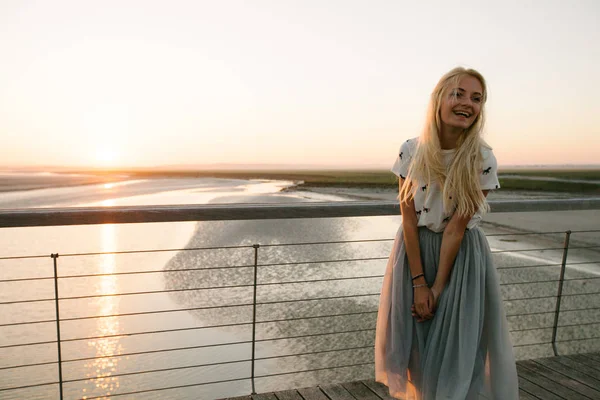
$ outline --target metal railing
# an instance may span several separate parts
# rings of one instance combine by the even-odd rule
[[[0,285],[52,283],[51,294],[38,297],[2,299],[0,306],[9,312],[9,307],[44,305],[46,314],[52,310],[54,318],[18,319],[0,325],[0,331],[16,329],[17,334],[1,335],[0,352],[18,350],[32,359],[27,349],[37,348],[41,355],[30,362],[19,361],[18,352],[0,364],[0,397],[33,396],[89,399],[157,394],[171,391],[209,387],[222,397],[256,392],[256,381],[266,388],[283,384],[279,377],[299,376],[310,381],[317,372],[323,380],[331,370],[342,370],[350,376],[367,377],[372,375],[372,353],[381,273],[364,271],[382,271],[389,254],[384,246],[391,246],[393,239],[380,239],[302,242],[298,243],[253,243],[248,245],[203,247],[0,257],[0,262],[7,263],[50,259],[52,274],[0,279]],[[570,245],[571,237],[580,234],[599,233],[600,229],[563,232],[526,232],[488,235],[488,238],[516,238],[564,235],[564,244],[492,251],[494,257],[501,259],[505,254],[532,254],[556,252],[556,262],[497,265],[515,349],[532,350],[532,355],[558,353],[559,347],[574,343],[596,343],[600,338],[595,332],[600,324],[600,276],[580,271],[582,266],[600,264],[600,246]],[[165,222],[229,219],[313,218],[351,216],[398,215],[398,206],[392,203],[353,203],[286,206],[247,205],[170,207],[144,207],[113,209],[24,210],[0,212],[0,226],[39,226],[76,224],[140,222],[139,218]],[[206,257],[183,267],[96,273],[68,272],[79,269],[63,264],[88,257],[126,257],[164,253],[185,254],[204,254],[223,251],[246,253],[247,263],[217,264],[223,259]],[[360,258],[277,259],[286,249],[325,246],[367,246],[376,246],[375,254]],[[126,312],[113,312],[110,308],[95,314],[80,314],[91,302],[109,299],[134,299],[165,294],[177,297],[184,307],[146,308],[143,299],[132,304],[143,307]],[[92,279],[141,279],[152,274],[180,274],[179,287],[168,280],[166,286],[155,290],[142,284],[139,290],[86,290],[85,281]],[[72,326],[90,321],[123,321],[132,319],[129,328],[87,333]],[[94,376],[77,376],[81,363],[109,364],[150,356],[148,362],[130,363],[130,369],[97,368]],[[547,209],[552,203],[524,202],[491,203],[493,211],[525,211]],[[156,364],[169,361],[166,354],[217,349],[205,362],[190,362],[183,357],[176,358],[173,366]],[[159,320],[179,313],[195,314],[204,324],[176,321],[181,325],[152,326]],[[557,201],[553,209],[599,209],[598,198],[582,201]],[[55,337],[29,341],[20,339],[19,333],[42,331],[49,326],[55,326]],[[222,341],[210,337],[197,341],[191,336],[218,329],[216,336],[230,336]],[[86,357],[83,344],[98,348],[103,341],[112,345]],[[586,252],[586,260],[569,262],[568,255],[575,250]],[[119,390],[118,380],[140,377],[148,379],[128,382],[126,390]],[[121,351],[115,343],[133,338],[130,351]],[[167,335],[168,347],[152,345],[161,335]],[[29,369],[37,371],[41,368],[47,372],[36,375],[17,373]],[[82,281],[83,293],[71,292]],[[82,384],[97,385],[87,392]],[[55,346],[53,357],[49,358],[49,346]],[[287,274],[276,270],[293,267]],[[201,275],[198,283],[189,278]],[[227,365],[226,371],[212,369]],[[16,371],[17,378],[5,377]],[[234,354],[226,354],[232,346]],[[308,276],[301,276],[303,267]]]

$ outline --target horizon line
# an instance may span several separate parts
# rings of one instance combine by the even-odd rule
[[[73,172],[79,171],[98,172],[148,171],[164,172],[177,171],[233,171],[252,168],[263,170],[283,169],[286,170],[301,170],[305,169],[316,170],[386,170],[391,167],[377,164],[373,164],[360,166],[354,165],[291,164],[270,164],[260,163],[252,164],[214,163],[212,164],[198,164],[194,165],[186,164],[170,164],[154,166],[113,166],[109,167],[89,166],[68,166],[46,165],[33,166],[5,165],[0,165],[0,172]],[[562,164],[499,164],[499,169],[514,168],[581,168],[600,169],[600,163],[596,164],[584,164],[564,163]]]

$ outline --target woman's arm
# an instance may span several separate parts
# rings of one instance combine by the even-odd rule
[[[445,229],[443,234],[437,275],[434,283],[432,287],[436,303],[441,293],[446,286],[457,254],[463,239],[466,228],[473,215],[465,216],[461,216],[454,214]],[[489,190],[484,190],[483,193],[486,198]]]
[[[422,274],[423,270],[419,244],[419,239],[416,212],[413,199],[408,202],[404,202],[400,201],[404,241],[409,264],[410,271],[412,277]],[[434,298],[432,293],[428,286],[424,276],[420,277],[412,281],[412,285],[425,285],[413,289],[413,300],[416,312],[423,319],[429,319],[433,317]],[[399,189],[401,189],[405,181],[402,177],[399,181]]]

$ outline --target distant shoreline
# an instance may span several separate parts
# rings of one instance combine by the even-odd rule
[[[92,173],[88,171],[74,171],[43,174],[33,172],[13,173],[0,172],[0,192],[19,191],[112,183],[135,179],[170,179],[175,178],[188,179],[201,178],[242,179],[246,180],[259,179],[292,181],[296,183],[295,190],[308,190],[322,188],[352,189],[377,192],[382,191],[397,190],[397,179],[390,171],[333,171],[329,170],[317,171],[246,171],[110,171]],[[544,192],[588,195],[600,195],[600,170],[563,170],[558,171],[542,170],[522,170],[517,174],[513,171],[500,172],[499,176],[501,189],[522,192]]]
[[[24,177],[17,178],[0,175],[0,193],[26,191],[81,186],[113,183],[131,180],[131,177],[102,176],[86,177],[61,176],[58,174],[51,177],[46,176]]]

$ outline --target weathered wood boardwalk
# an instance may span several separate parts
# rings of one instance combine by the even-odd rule
[[[517,362],[521,400],[600,400],[600,353],[590,353],[522,361]],[[392,400],[386,387],[371,380],[328,385],[252,395],[233,398],[228,400],[355,400]]]

